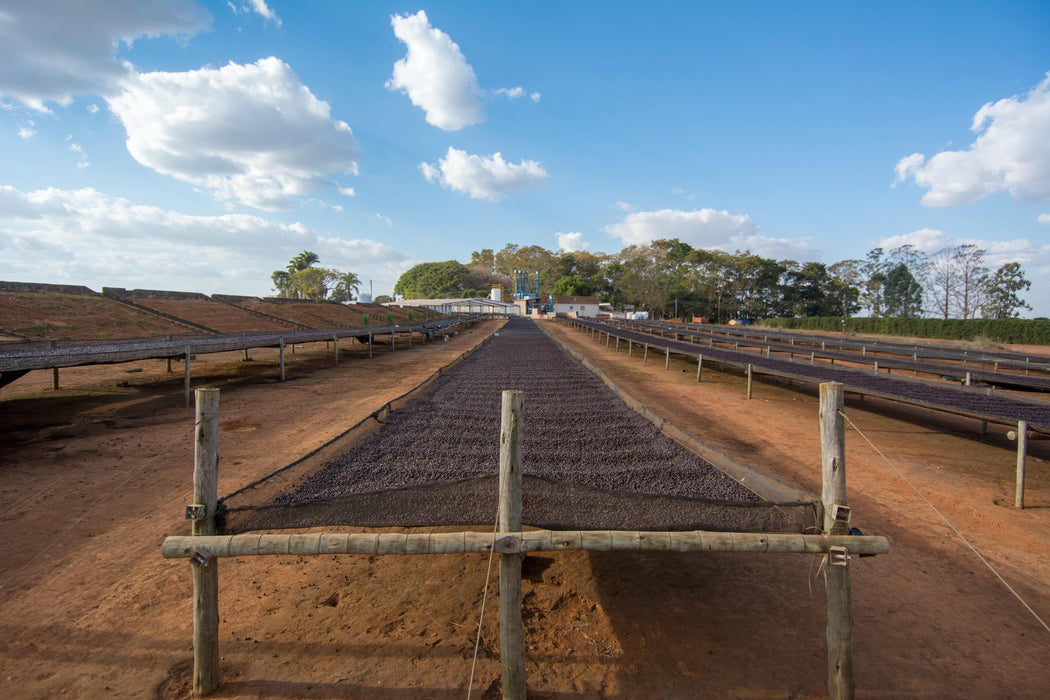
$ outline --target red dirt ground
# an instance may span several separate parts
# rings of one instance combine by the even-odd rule
[[[25,338],[30,340],[61,339],[133,338],[169,335],[199,335],[201,331],[123,304],[99,295],[82,295],[35,291],[31,292],[0,292],[0,327],[21,336],[12,336],[6,340],[18,342]]]
[[[186,697],[191,655],[190,565],[160,558],[162,537],[189,531],[181,513],[191,494],[192,410],[182,407],[181,374],[166,375],[163,360],[130,364],[62,370],[63,389],[52,393],[48,372],[35,372],[0,391],[0,691],[6,697]],[[532,698],[825,698],[823,584],[816,557],[760,554],[560,553],[527,558],[524,606],[528,683]],[[222,683],[217,698],[463,698],[487,565],[483,555],[433,557],[278,557],[223,560],[220,565]],[[855,526],[891,538],[891,554],[852,562],[858,698],[1037,698],[1046,696],[1050,636],[895,473],[852,431],[847,434],[847,472]],[[318,344],[290,357],[288,382],[275,382],[276,351],[203,356],[194,366],[195,385],[220,385],[220,493],[226,493],[314,448],[428,375],[498,326],[492,322],[442,343],[331,365],[330,351]],[[1032,443],[1026,510],[1012,508],[1014,452],[1000,429],[979,437],[976,423],[869,401],[847,403],[851,418],[973,542],[1044,619],[1050,618],[1050,443]],[[820,480],[816,401],[811,393],[761,383],[747,402],[742,378],[706,369],[700,386],[685,363],[648,362],[590,343],[587,334],[555,326],[551,331],[585,352],[621,386],[703,440],[798,486],[817,492]],[[494,593],[488,601],[474,697],[498,698],[499,662]]]

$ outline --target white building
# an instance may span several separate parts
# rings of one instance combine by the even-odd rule
[[[564,314],[575,317],[588,317],[593,318],[597,317],[599,310],[599,300],[593,296],[554,296],[554,314]]]
[[[448,315],[464,315],[473,314],[515,316],[522,314],[519,307],[512,303],[483,298],[446,298],[442,299],[415,299],[390,302],[383,305],[405,308],[427,308]]]

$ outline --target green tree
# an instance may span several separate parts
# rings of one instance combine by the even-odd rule
[[[593,289],[589,282],[578,276],[564,276],[559,279],[555,285],[553,293],[557,295],[566,296],[591,296],[593,293]]]
[[[389,303],[394,301],[393,297],[389,295],[379,295],[374,298],[372,303],[377,304]]]
[[[394,293],[408,299],[458,297],[468,285],[469,271],[467,267],[453,259],[448,261],[431,263],[421,263],[411,268],[401,275],[394,288]]]
[[[319,256],[314,252],[304,250],[291,259],[286,269],[290,273],[306,270],[320,261]]]
[[[916,279],[906,264],[902,262],[885,274],[884,295],[885,312],[887,316],[906,318],[921,316],[923,287]]]
[[[343,272],[338,274],[335,287],[330,298],[334,301],[342,303],[351,301],[356,297],[361,283],[357,274],[352,272]]]
[[[1011,262],[1003,265],[985,281],[985,297],[983,307],[983,318],[999,319],[1014,318],[1019,317],[1021,309],[1031,310],[1031,306],[1018,296],[1020,292],[1028,291],[1032,283],[1026,279],[1024,272],[1019,263]]]

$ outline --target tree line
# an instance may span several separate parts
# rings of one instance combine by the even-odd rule
[[[992,273],[984,264],[985,250],[971,244],[950,246],[929,255],[908,244],[891,250],[876,247],[863,259],[850,259],[831,264],[766,258],[747,251],[726,252],[696,248],[677,239],[659,239],[645,245],[630,245],[616,254],[550,251],[539,246],[506,245],[502,250],[484,249],[473,252],[466,264],[453,260],[415,265],[402,275],[395,286],[394,294],[406,298],[485,297],[494,284],[504,289],[504,299],[512,298],[514,270],[528,271],[533,291],[538,277],[540,294],[595,296],[616,306],[647,310],[659,317],[706,317],[715,322],[783,317],[852,316],[863,310],[869,317],[1014,318],[1030,307],[1021,296],[1031,285],[1018,262],[1006,263]]]

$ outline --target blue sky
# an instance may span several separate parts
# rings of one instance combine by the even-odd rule
[[[990,268],[1017,259],[1032,282],[1030,315],[1050,315],[1050,3],[427,3],[158,0],[0,2],[0,279],[263,295],[271,293],[270,274],[303,248],[316,251],[325,265],[355,272],[387,294],[401,272],[417,262],[469,258],[471,251],[514,244],[610,252],[657,237],[679,237],[695,246],[750,250],[768,257],[834,262],[864,256],[872,247],[912,243],[930,251],[971,241],[987,249]]]

